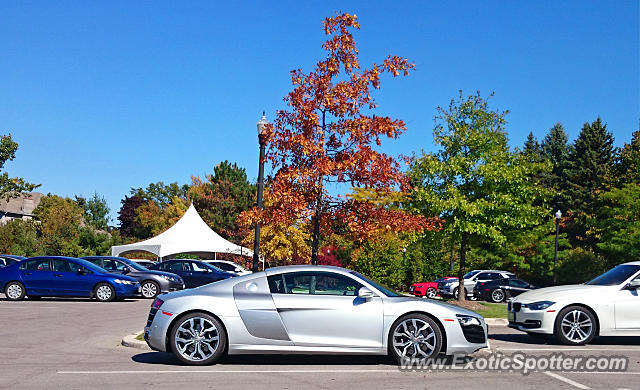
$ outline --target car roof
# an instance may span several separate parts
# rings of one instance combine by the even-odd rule
[[[289,265],[287,266],[281,266],[269,268],[265,271],[267,275],[275,274],[279,273],[297,271],[297,272],[310,271],[332,271],[344,274],[348,274],[352,271],[341,267],[324,265]]]
[[[629,262],[621,264],[619,265],[640,265],[640,261],[632,261],[634,262]]]
[[[17,260],[23,260],[27,258],[25,257],[16,255],[6,254],[0,254],[0,257],[9,258]]]

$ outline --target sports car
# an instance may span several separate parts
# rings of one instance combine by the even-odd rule
[[[144,338],[153,350],[173,352],[182,362],[192,365],[203,365],[215,362],[224,354],[253,354],[260,353],[283,354],[364,354],[391,355],[400,361],[406,358],[427,359],[443,353],[448,355],[472,353],[487,346],[487,327],[483,318],[476,313],[449,304],[400,295],[354,271],[332,266],[300,266],[272,267],[265,271],[215,282],[198,288],[160,295],[153,302],[145,329]]]

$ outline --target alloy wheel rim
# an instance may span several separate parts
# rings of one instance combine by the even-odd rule
[[[219,332],[217,327],[208,319],[201,317],[192,317],[181,323],[176,332],[175,337],[175,345],[179,354],[186,359],[192,361],[201,361],[211,358],[219,347]]]
[[[427,292],[427,296],[430,298],[434,298],[436,295],[436,293],[435,289],[428,289]]]
[[[111,288],[107,286],[101,286],[97,289],[96,293],[97,297],[101,300],[107,300],[111,297],[112,293]]]
[[[22,289],[19,285],[15,284],[11,284],[7,289],[6,294],[9,298],[14,299],[15,299],[19,298],[22,294]]]
[[[428,358],[435,352],[436,343],[435,332],[429,323],[420,319],[413,318],[407,319],[399,323],[394,330],[392,337],[393,348],[398,355],[405,358]]]
[[[584,312],[580,310],[572,310],[564,315],[561,321],[561,330],[566,339],[575,343],[580,343],[585,341],[590,336],[593,331],[593,325],[590,317]]]
[[[157,289],[154,283],[148,282],[150,283],[145,283],[142,287],[142,295],[146,298],[150,298],[154,297],[157,293]]]
[[[500,302],[504,299],[504,295],[502,291],[500,290],[496,290],[492,292],[492,297],[496,302]]]

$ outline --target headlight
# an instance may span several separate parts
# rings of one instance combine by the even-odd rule
[[[522,307],[525,307],[531,310],[542,310],[546,309],[555,303],[556,302],[548,301],[538,301],[540,302],[536,302],[527,304],[522,304]]]
[[[175,277],[164,275],[160,275],[162,278],[168,281],[173,282],[179,282],[179,280]]]
[[[131,281],[127,280],[119,279],[115,279],[114,282],[118,284],[129,285],[134,285],[136,282]]]
[[[461,326],[468,326],[475,325],[479,326],[481,325],[481,321],[477,318],[472,316],[464,315],[457,314],[456,316]]]

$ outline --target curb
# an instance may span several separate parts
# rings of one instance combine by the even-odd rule
[[[139,332],[129,335],[125,336],[121,341],[121,345],[127,347],[139,349],[144,350],[151,350],[145,341],[137,340],[136,337],[144,331],[139,331]]]
[[[507,326],[508,324],[508,320],[503,318],[485,318],[485,323],[490,326]]]

